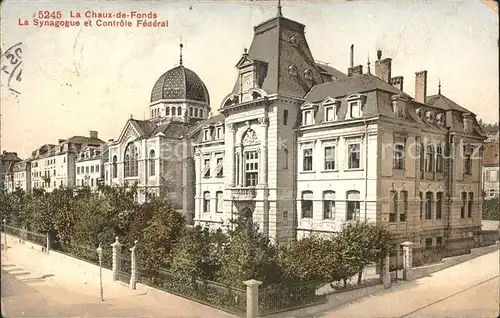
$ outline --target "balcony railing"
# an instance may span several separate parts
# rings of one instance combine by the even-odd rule
[[[231,193],[237,201],[238,200],[251,200],[255,198],[256,194],[255,188],[251,187],[236,187],[238,188],[233,188],[231,189]]]

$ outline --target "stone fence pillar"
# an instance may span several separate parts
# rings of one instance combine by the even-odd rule
[[[258,287],[263,283],[261,282],[253,279],[242,282],[247,286],[247,294],[246,317],[249,318],[254,318],[258,317],[259,313],[258,312]]]
[[[391,286],[390,266],[390,256],[388,253],[385,258],[384,257],[382,272],[382,281],[385,288],[390,288]]]
[[[113,281],[115,281],[119,280],[119,271],[121,270],[120,266],[121,266],[120,262],[122,245],[119,241],[119,237],[117,236],[114,243],[111,246],[113,250],[112,251],[112,265]]]
[[[404,254],[404,258],[403,265],[404,265],[403,270],[403,279],[408,281],[413,279],[412,270],[412,264],[413,260],[412,251],[412,247],[415,243],[407,241],[401,244],[403,247]]]
[[[137,263],[136,254],[137,240],[135,240],[134,245],[133,247],[129,249],[131,253],[131,268],[130,287],[133,291],[134,290],[136,289],[137,275]]]

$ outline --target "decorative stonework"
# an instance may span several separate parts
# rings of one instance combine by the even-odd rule
[[[233,123],[230,123],[226,124],[227,129],[229,132],[233,132],[235,131],[235,127]]]
[[[249,128],[244,134],[242,141],[242,144],[246,146],[248,145],[252,145],[258,143],[258,139],[256,134],[255,131]]]
[[[262,126],[269,126],[269,119],[266,117],[261,117],[260,119],[259,117],[259,121],[261,125]]]

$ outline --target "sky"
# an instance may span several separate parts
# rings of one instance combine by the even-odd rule
[[[143,119],[147,116],[151,90],[158,77],[179,64],[179,44],[182,37],[184,65],[198,74],[209,90],[212,108],[215,114],[223,98],[231,92],[237,75],[235,66],[244,50],[251,45],[254,26],[276,15],[276,1],[219,2],[203,1],[118,1],[105,2],[3,1],[1,7],[1,43],[2,53],[20,41],[22,50],[21,80],[9,82],[6,74],[2,71],[1,106],[1,150],[16,151],[22,159],[41,145],[76,135],[88,136],[89,130],[97,130],[102,140],[117,139],[128,118]],[[372,73],[377,49],[381,49],[384,57],[392,58],[392,76],[404,76],[404,91],[414,97],[414,72],[428,70],[428,95],[436,94],[441,80],[443,94],[470,110],[487,123],[497,122],[499,114],[498,84],[498,14],[480,1],[411,1],[398,2],[380,1],[316,2],[282,1],[282,15],[306,25],[306,37],[314,58],[347,73],[350,45],[354,44],[354,64],[363,64],[365,72],[368,56],[372,61]],[[33,18],[40,11],[61,11],[62,20],[68,20],[71,13],[90,11],[97,12],[155,12],[159,21],[168,20],[168,28],[140,28],[97,27],[41,28],[33,26]],[[31,26],[20,26],[19,21],[29,20]],[[2,66],[9,63],[3,55]],[[14,87],[18,94],[8,89]]]

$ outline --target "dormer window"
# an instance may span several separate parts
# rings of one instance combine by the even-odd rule
[[[402,118],[402,119],[406,118],[406,104],[402,101],[394,100],[392,103],[392,107],[394,115],[398,118]]]
[[[444,125],[444,114],[442,113],[440,113],[436,115],[436,121],[438,125]]]
[[[313,75],[311,70],[309,69],[308,69],[304,71],[304,75],[305,79],[311,81],[313,79]]]
[[[298,74],[296,66],[292,65],[293,66],[289,66],[289,74],[292,76],[296,76],[294,77],[298,76]]]
[[[219,127],[217,127],[216,130],[216,139],[220,139],[223,138],[223,127],[221,126]]]
[[[292,45],[297,47],[299,44],[298,39],[294,36],[293,35],[290,39],[290,42]]]
[[[210,136],[211,138],[210,134],[210,130],[211,129],[207,128],[205,130],[204,128],[203,135],[203,141],[209,141],[211,139]]]
[[[425,115],[425,118],[427,122],[428,123],[432,124],[434,121],[434,117],[432,112],[431,111],[427,111]]]
[[[420,108],[419,107],[416,111],[417,116],[421,119],[422,119],[423,115],[423,110]]]
[[[303,113],[303,125],[309,125],[313,124],[313,110],[311,109],[309,110],[304,110]]]
[[[472,117],[468,113],[463,115],[463,122],[464,132],[468,133],[472,132],[473,128],[473,124]]]
[[[336,116],[336,105],[328,105],[326,106],[325,107],[325,122],[335,121],[337,119]]]
[[[366,102],[366,97],[365,95],[357,94],[352,94],[345,99],[348,103],[348,108],[346,116],[346,119],[350,119],[362,117],[363,115],[363,107],[365,100]]]
[[[357,118],[361,116],[360,106],[359,105],[359,101],[352,101],[354,102],[349,102],[349,114],[350,118]]]

